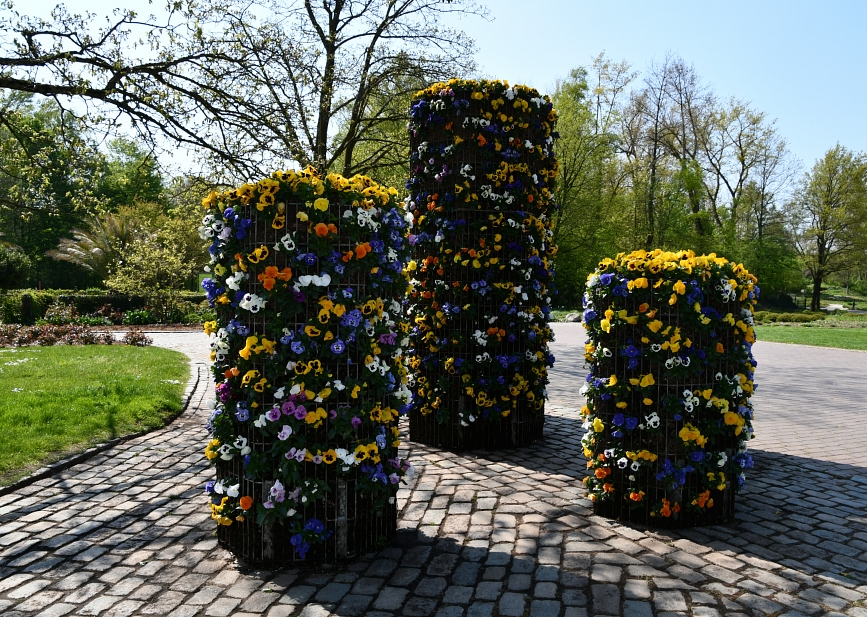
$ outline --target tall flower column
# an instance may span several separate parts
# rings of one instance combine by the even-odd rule
[[[406,282],[401,273],[407,260],[406,221],[394,198],[396,193],[363,177],[320,176],[310,171],[286,171],[224,193],[213,193],[202,202],[207,211],[199,233],[210,241],[211,277],[202,283],[219,319],[204,326],[210,337],[217,401],[208,425],[213,437],[204,453],[216,466],[216,480],[206,486],[220,543],[245,562],[280,564],[302,560],[333,561],[368,551],[396,533],[396,488],[410,466],[398,457],[398,410],[409,398],[402,352],[409,342],[400,318]]]
[[[410,112],[411,168],[409,208],[415,220],[410,238],[414,256],[408,267],[411,285],[408,300],[413,354],[408,354],[415,378],[409,428],[413,440],[449,448],[498,447],[528,443],[542,436],[548,367],[554,361],[547,348],[552,336],[548,324],[552,277],[552,259],[556,253],[549,215],[552,185],[558,171],[553,149],[555,113],[548,97],[524,86],[510,87],[506,82],[453,80],[434,85],[416,95]]]
[[[724,522],[734,515],[735,493],[745,482],[744,470],[753,465],[745,443],[753,436],[751,397],[756,363],[750,351],[754,342],[753,311],[759,292],[755,278],[742,267],[714,255],[696,256],[691,250],[672,253],[639,251],[604,260],[588,279],[583,322],[590,335],[585,357],[592,367],[586,386],[584,450],[591,473],[584,482],[597,514],[659,526],[677,527]]]

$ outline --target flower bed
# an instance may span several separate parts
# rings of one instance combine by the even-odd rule
[[[550,261],[556,253],[548,212],[557,163],[553,156],[553,126],[557,116],[548,97],[524,86],[509,87],[505,82],[452,80],[434,85],[416,95],[410,113],[411,153],[410,208],[415,219],[410,241],[414,245],[408,306],[414,354],[408,354],[415,377],[409,427],[413,440],[449,448],[499,447],[529,443],[542,435],[548,366],[554,361],[547,348],[552,336],[548,323],[552,273]]]
[[[116,342],[111,332],[97,331],[86,326],[74,325],[54,325],[24,326],[15,324],[7,325],[0,324],[0,347],[50,346],[57,345],[88,345],[101,344],[110,345]],[[132,329],[120,342],[127,345],[144,346],[151,344],[152,340],[145,336],[140,330]]]
[[[281,172],[226,193],[213,193],[202,202],[208,211],[199,233],[211,241],[211,278],[202,282],[219,320],[204,325],[210,337],[218,402],[209,422],[212,436],[205,455],[216,464],[217,480],[207,485],[220,542],[245,562],[284,563],[302,560],[333,561],[368,551],[396,533],[396,491],[409,466],[398,457],[398,409],[409,397],[401,354],[407,343],[400,302],[406,286],[402,273],[407,254],[404,215],[394,202],[395,189],[382,188],[363,176],[349,179],[330,173],[325,179],[310,170]]]
[[[585,355],[592,368],[582,393],[586,393],[584,450],[591,473],[584,482],[597,514],[659,526],[686,526],[724,522],[734,515],[734,494],[745,482],[743,470],[753,465],[745,443],[753,436],[750,397],[754,389],[753,377],[756,364],[750,351],[754,341],[753,312],[759,291],[755,278],[742,267],[712,255],[698,257],[691,251],[672,253],[639,251],[604,260],[588,279],[583,320],[590,336]]]

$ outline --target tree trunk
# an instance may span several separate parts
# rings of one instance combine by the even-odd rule
[[[821,292],[822,280],[823,278],[821,274],[813,276],[813,288],[811,298],[811,302],[810,311],[819,311],[820,309]]]

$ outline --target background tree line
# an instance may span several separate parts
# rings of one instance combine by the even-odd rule
[[[812,289],[812,308],[817,311],[822,283],[839,272],[857,272],[861,281],[867,258],[866,157],[836,144],[805,173],[791,155],[773,120],[741,99],[718,97],[683,59],[671,56],[639,76],[624,62],[614,62],[600,54],[589,67],[575,69],[557,87],[553,97],[560,116],[557,149],[561,167],[557,237],[560,248],[557,266],[562,305],[577,307],[584,279],[602,257],[639,248],[691,249],[715,253],[740,262],[758,276],[766,300],[772,301],[782,294],[802,288],[806,276]]]
[[[170,3],[163,16],[145,18],[123,9],[97,27],[92,15],[76,16],[58,7],[49,19],[22,16],[8,3],[2,13],[0,43],[0,141],[4,156],[0,171],[5,196],[0,199],[0,285],[41,282],[45,286],[131,285],[137,263],[166,263],[162,279],[141,284],[177,285],[191,277],[204,255],[195,235],[198,200],[205,191],[268,174],[275,167],[313,164],[323,171],[369,174],[378,180],[401,188],[408,173],[407,109],[413,92],[434,80],[476,75],[471,38],[442,24],[445,13],[486,14],[473,0],[303,0],[285,1],[185,0]],[[742,100],[719,97],[681,58],[669,57],[640,76],[626,64],[601,56],[561,81],[552,96],[560,113],[558,151],[562,171],[557,218],[559,305],[577,306],[585,276],[603,256],[637,248],[692,248],[742,261],[759,276],[767,299],[803,286],[804,275],[813,280],[815,306],[823,279],[841,272],[860,273],[864,270],[865,157],[836,145],[804,175],[772,120]],[[188,149],[196,174],[166,173],[156,162],[177,149]]]

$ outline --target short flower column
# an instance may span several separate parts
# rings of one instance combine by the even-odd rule
[[[583,391],[587,396],[583,442],[590,472],[584,483],[598,515],[661,526],[676,527],[720,523],[734,516],[735,493],[745,482],[743,470],[753,465],[745,443],[753,436],[750,397],[754,389],[753,375],[756,364],[750,350],[755,339],[752,314],[759,291],[755,278],[740,265],[712,255],[696,256],[691,250],[673,253],[639,251],[602,261],[586,283],[584,322],[590,336],[585,355],[592,368]]]
[[[203,201],[207,213],[199,230],[202,237],[211,240],[210,278],[202,283],[219,319],[204,325],[211,344],[217,402],[208,424],[213,437],[204,454],[216,465],[217,479],[206,486],[220,543],[245,562],[279,564],[301,560],[334,561],[370,551],[396,533],[395,495],[400,481],[410,467],[398,456],[398,411],[410,398],[402,352],[409,342],[401,318],[401,301],[406,285],[402,272],[408,255],[405,215],[395,203],[396,190],[384,188],[363,177],[344,178],[333,173],[322,179],[312,170],[276,172],[269,178],[223,193],[213,193]]]
[[[413,353],[408,355],[414,379],[409,431],[414,441],[450,448],[496,448],[530,443],[542,435],[548,366],[554,361],[547,348],[552,335],[548,324],[552,277],[552,259],[556,253],[548,210],[557,167],[553,154],[553,128],[556,116],[549,99],[533,89],[501,82],[453,80],[433,85],[415,96],[410,113],[411,169],[409,209],[415,219],[409,243],[414,244],[408,303]]]

